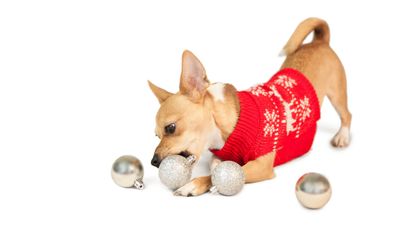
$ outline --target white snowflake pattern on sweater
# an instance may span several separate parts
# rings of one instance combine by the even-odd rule
[[[253,95],[258,96],[262,95],[263,96],[268,96],[268,92],[263,89],[260,85],[255,85],[257,86],[254,86],[249,89],[248,88],[248,92],[251,92]]]
[[[296,81],[285,75],[280,75],[274,82],[279,85],[286,88],[291,88],[296,85],[297,85]]]
[[[310,117],[311,111],[310,102],[309,104],[309,100],[306,96],[302,99],[301,99],[297,109],[298,110],[298,114],[301,115],[301,119],[303,122],[306,118]]]
[[[271,112],[267,109],[266,109],[264,114],[265,118],[264,122],[265,124],[263,131],[264,131],[264,136],[272,136],[277,132],[277,128],[275,123],[277,119],[277,115],[275,112],[275,110],[272,110]]]
[[[268,86],[270,91],[265,90],[261,85],[254,86],[247,91],[251,92],[254,96],[264,96],[272,99],[271,100],[275,106],[276,104],[273,100],[275,96],[284,106],[284,119],[281,119],[280,123],[281,122],[286,124],[286,131],[288,136],[291,132],[295,132],[297,137],[299,136],[299,132],[305,120],[310,117],[311,113],[311,109],[309,100],[305,95],[302,99],[298,99],[292,91],[292,89],[298,84],[295,80],[285,75],[280,75],[272,84]],[[266,137],[274,137],[274,150],[278,139],[279,116],[274,109],[265,109],[264,115],[265,119],[264,121],[265,125],[263,129],[264,135]],[[278,91],[277,85],[285,89],[291,95],[291,99],[287,100],[284,100]],[[297,117],[294,118],[293,114],[296,114]]]

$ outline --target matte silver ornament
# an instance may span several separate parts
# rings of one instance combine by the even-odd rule
[[[182,156],[178,155],[171,155],[163,159],[159,167],[159,177],[162,183],[172,190],[175,190],[181,187],[190,181],[192,173],[192,166],[196,160],[194,156],[192,155],[186,158]]]
[[[307,173],[300,177],[296,184],[296,190],[295,188],[297,198],[302,205],[307,208],[314,209],[318,209],[323,207],[330,199],[332,191],[329,181],[326,177],[318,173]]]
[[[240,192],[244,186],[245,180],[245,176],[242,167],[238,164],[232,161],[224,161],[217,165],[212,172],[211,181],[212,179],[212,188],[209,190],[213,193],[219,192],[220,194],[228,196],[234,195]]]
[[[113,163],[111,172],[112,178],[116,184],[122,187],[134,187],[141,190],[144,188],[144,184],[142,180],[143,179],[144,171],[143,167],[140,161],[135,156],[125,155],[120,157]]]

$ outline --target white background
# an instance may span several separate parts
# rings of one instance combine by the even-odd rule
[[[414,52],[413,9],[410,2],[390,1],[327,3],[320,1],[219,2],[173,1],[74,1],[1,1],[0,9],[0,232],[197,232],[358,232],[362,231],[413,232],[414,190],[414,90]],[[275,169],[277,177],[272,180],[246,186],[239,195],[232,197],[215,196],[211,194],[190,198],[176,197],[159,182],[156,169],[149,164],[158,140],[154,135],[154,118],[159,104],[147,87],[148,79],[170,91],[178,91],[181,53],[185,49],[191,49],[204,64],[211,82],[230,82],[240,89],[265,81],[277,71],[283,60],[277,55],[299,22],[311,15],[326,19],[331,28],[331,45],[341,58],[348,75],[350,107],[353,114],[351,147],[343,150],[332,149],[328,142],[339,126],[339,121],[328,101],[323,105],[322,117],[312,151],[302,158]],[[322,210],[311,211],[301,207],[294,194],[295,181],[303,174],[312,171],[323,173],[329,178],[333,189],[332,199]],[[113,161],[122,154],[136,155],[144,163],[146,190],[121,189],[111,181],[110,170]]]

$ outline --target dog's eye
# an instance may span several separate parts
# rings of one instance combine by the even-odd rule
[[[175,132],[176,126],[173,122],[172,124],[170,124],[166,126],[165,127],[165,133],[168,134],[173,134]]]

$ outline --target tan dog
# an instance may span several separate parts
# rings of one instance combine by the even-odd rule
[[[202,153],[209,149],[221,149],[237,123],[240,110],[239,102],[236,89],[230,84],[210,84],[207,78],[204,67],[198,59],[189,51],[184,51],[182,59],[182,69],[179,92],[175,94],[170,93],[149,82],[150,87],[160,103],[160,108],[156,117],[156,135],[162,140],[156,149],[151,164],[158,167],[163,158],[172,154],[179,154],[183,156],[194,155],[199,159]],[[288,56],[281,68],[293,68],[304,74],[312,84],[316,92],[321,107],[325,95],[327,96],[341,118],[341,126],[331,143],[337,147],[344,147],[348,145],[350,139],[349,132],[351,121],[351,115],[347,106],[347,95],[345,71],[338,57],[329,45],[329,28],[325,21],[315,18],[309,18],[299,25],[283,49],[282,54]],[[270,151],[254,160],[246,163],[243,167],[247,183],[263,181],[274,177],[274,166],[275,152]],[[196,178],[184,186],[175,191],[175,195],[190,196],[200,195],[208,191],[211,186],[210,176]],[[314,37],[311,43],[302,45],[303,41],[309,33],[314,31]],[[221,161],[215,155],[212,160],[211,170]]]

